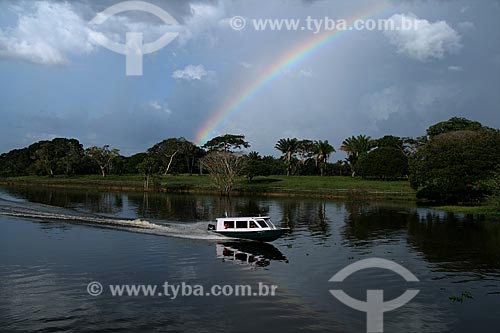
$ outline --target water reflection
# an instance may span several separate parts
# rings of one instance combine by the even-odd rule
[[[253,268],[258,267],[265,267],[270,265],[272,261],[280,261],[288,263],[287,258],[274,246],[268,243],[250,242],[243,241],[241,242],[225,242],[216,244],[216,255],[218,259],[222,259],[223,262],[228,261],[249,266]]]
[[[291,228],[291,233],[284,238],[288,245],[292,246],[294,242],[305,237],[313,240],[316,245],[332,244],[332,240],[339,240],[344,247],[361,249],[366,252],[382,244],[407,244],[423,255],[430,262],[436,262],[444,269],[467,271],[471,270],[500,269],[500,224],[490,218],[457,215],[397,203],[335,202],[320,199],[310,200],[287,198],[252,198],[238,197],[228,198],[216,196],[186,195],[174,195],[162,193],[124,192],[105,192],[90,190],[73,190],[52,188],[2,187],[0,190],[9,196],[39,203],[135,219],[139,218],[186,222],[209,221],[221,216],[226,212],[235,216],[256,215],[270,215],[275,224]],[[241,249],[236,250],[256,256],[255,248],[248,251]],[[263,255],[266,260],[284,260],[271,257]]]
[[[418,216],[414,210],[403,209],[400,207],[380,206],[369,203],[352,202],[346,204],[345,226],[342,231],[345,241],[351,246],[362,246],[366,247],[372,246],[381,239],[396,239],[394,236],[406,229],[409,223],[414,222],[418,222]]]
[[[441,268],[450,271],[460,270],[469,272],[474,271],[486,272],[500,268],[500,223],[486,219],[480,216],[458,216],[454,214],[442,214],[429,212],[418,220],[412,219],[408,226],[408,243],[422,253],[428,262],[439,263]]]
[[[299,200],[283,199],[280,203],[282,215],[281,217],[282,225],[288,227],[292,230],[306,230],[320,242],[324,242],[330,238],[331,234],[331,225],[333,221],[332,213],[327,210],[330,203],[322,200]]]
[[[495,271],[500,268],[500,223],[482,216],[460,215],[426,209],[403,209],[399,207],[383,206],[366,203],[347,203],[346,207],[345,224],[341,231],[345,245],[362,249],[370,249],[382,244],[397,243],[403,241],[420,253],[430,262],[438,264],[437,269],[443,271],[457,271],[466,272],[475,271],[487,273],[491,270]]]
[[[129,201],[139,208],[137,214],[141,217],[149,217],[177,221],[208,221],[223,216],[226,212],[233,216],[248,216],[267,215],[270,209],[269,206],[257,200],[239,197],[233,198],[214,196],[174,195],[168,195],[161,193],[145,193],[140,195],[134,193],[129,196]]]
[[[124,204],[123,201],[124,195],[118,192],[104,192],[92,190],[61,189],[55,188],[31,187],[9,187],[5,188],[9,195],[18,198],[22,198],[27,201],[60,207],[82,209],[93,213],[114,214],[122,210]],[[10,199],[8,196],[6,199]]]

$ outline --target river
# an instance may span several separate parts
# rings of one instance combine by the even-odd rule
[[[223,198],[199,195],[149,194],[134,192],[111,192],[0,186],[0,331],[98,331],[111,332],[123,331],[270,332],[367,332],[367,314],[349,307],[330,294],[330,289],[342,290],[352,297],[365,302],[368,290],[383,290],[385,302],[397,297],[410,288],[420,292],[406,304],[383,315],[384,332],[497,332],[500,325],[500,220],[493,218],[453,214],[396,202],[353,202],[316,199],[243,197]],[[212,235],[205,230],[207,223],[225,212],[238,216],[269,215],[276,225],[291,227],[290,233],[272,243],[240,242]],[[383,258],[399,264],[416,276],[419,282],[408,282],[398,274],[382,268],[367,268],[354,273],[342,282],[329,282],[331,277],[348,265],[370,258]],[[125,285],[131,286],[148,285],[155,290],[154,295],[115,295],[110,288]],[[237,285],[249,286],[262,294],[234,295]],[[193,294],[193,289],[204,289],[203,296]],[[180,292],[174,297],[173,289],[164,288],[166,283]],[[215,287],[228,295],[212,293]]]

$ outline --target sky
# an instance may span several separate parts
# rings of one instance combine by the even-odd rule
[[[363,134],[376,138],[386,135],[421,136],[431,124],[457,116],[477,120],[490,127],[500,127],[500,0],[469,1],[455,0],[341,0],[195,1],[148,1],[171,15],[178,23],[165,22],[150,13],[131,11],[115,14],[99,25],[89,22],[99,13],[120,0],[81,1],[0,1],[0,153],[24,147],[34,142],[58,137],[77,138],[85,147],[108,144],[126,156],[143,151],[168,137],[183,137],[200,145],[212,137],[228,133],[245,135],[252,149],[264,155],[280,155],[274,147],[279,138],[294,137],[301,139],[328,140],[337,150],[330,160],[344,159],[345,154],[337,149],[347,136]],[[258,19],[299,20],[302,28],[308,17],[317,21],[364,19],[387,19],[397,25],[404,21],[415,23],[415,30],[351,30],[336,32],[326,29],[280,29],[260,31],[253,24]],[[179,34],[171,43],[152,53],[143,55],[143,73],[139,76],[126,75],[126,57],[104,47],[92,37],[96,31],[117,43],[124,43],[128,32],[142,32],[144,44],[153,42],[167,32]],[[246,26],[234,28],[235,16],[245,19]]]

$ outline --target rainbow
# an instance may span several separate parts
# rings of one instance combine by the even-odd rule
[[[259,76],[237,94],[223,106],[215,112],[212,115],[208,120],[203,123],[196,133],[195,144],[200,145],[206,142],[216,129],[226,123],[230,115],[238,110],[244,104],[251,99],[287,69],[299,63],[318,50],[331,42],[337,37],[350,31],[355,31],[352,27],[355,21],[366,19],[373,17],[381,13],[388,7],[388,3],[377,1],[377,5],[364,10],[363,13],[347,20],[348,29],[336,30],[322,34],[318,33],[311,38],[290,49],[285,52],[272,64],[265,69],[260,76]]]

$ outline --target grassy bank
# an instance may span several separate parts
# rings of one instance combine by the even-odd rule
[[[436,209],[450,212],[466,214],[480,214],[492,216],[500,216],[500,207],[496,206],[458,206],[448,205],[450,206],[445,206],[433,207]]]
[[[291,176],[271,176],[267,177],[256,177],[251,183],[243,178],[238,179],[234,188],[234,195],[262,195],[316,197],[374,199],[415,200],[415,192],[410,187],[408,181],[378,181],[347,177]],[[108,176],[104,178],[96,175],[90,176],[81,176],[67,177],[57,176],[52,178],[32,176],[9,178],[0,179],[0,184],[15,185],[80,188],[92,188],[110,190],[134,190],[143,191],[143,181],[141,176],[135,175]],[[156,181],[157,187],[160,191],[171,192],[218,193],[209,176],[205,175],[169,175],[160,177]]]
[[[408,181],[380,181],[338,176],[332,177],[306,176],[271,176],[267,177],[257,177],[250,183],[244,178],[237,179],[234,189],[234,195],[285,196],[290,197],[333,198],[369,200],[400,200],[412,202],[416,201],[415,192],[410,186]],[[62,176],[51,177],[42,177],[32,176],[8,178],[0,178],[0,184],[7,185],[53,187],[81,189],[144,191],[142,177],[138,175],[111,175],[104,178],[97,175],[68,177]],[[179,192],[194,193],[219,194],[208,175],[168,175],[159,177],[156,179],[157,190],[164,192],[181,193]],[[482,214],[492,216],[500,216],[500,207],[492,206],[440,206],[433,209],[466,214]]]

